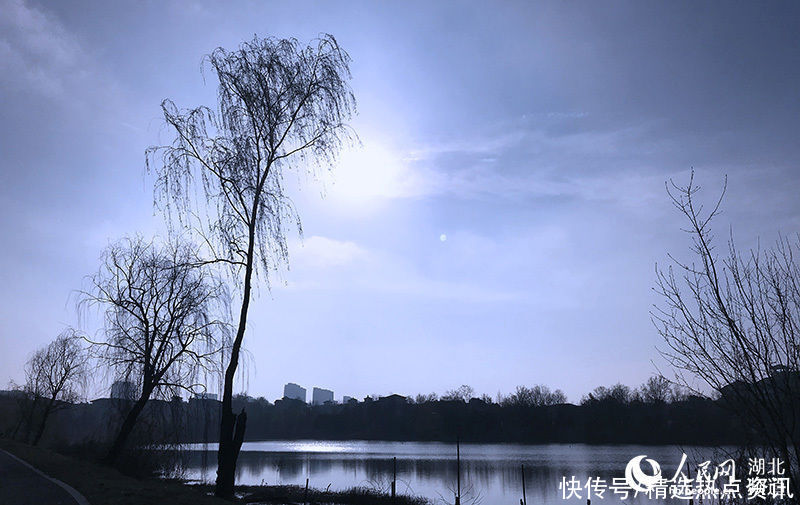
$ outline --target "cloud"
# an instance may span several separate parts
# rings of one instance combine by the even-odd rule
[[[10,86],[20,89],[32,89],[51,98],[63,96],[75,81],[81,79],[85,74],[86,60],[77,39],[67,32],[55,18],[21,0],[2,0],[0,11],[0,78],[5,86]]]
[[[446,300],[473,303],[487,303],[520,301],[525,299],[525,293],[508,290],[488,289],[470,283],[424,278],[417,273],[405,271],[408,275],[403,277],[399,276],[383,284],[373,284],[366,287],[375,292],[393,295],[407,296],[413,299],[431,299]]]
[[[359,260],[364,260],[369,256],[367,252],[354,242],[348,241],[342,241],[320,236],[313,236],[301,242],[296,243],[292,253],[292,260],[300,268],[322,269],[345,266]]]
[[[92,55],[75,35],[53,14],[24,0],[0,0],[0,86],[6,91],[35,94],[71,107],[83,106],[88,102],[113,101],[120,87],[98,67]]]
[[[420,198],[444,196],[465,199],[494,200],[517,200],[558,197],[595,201],[615,201],[624,205],[643,205],[662,194],[664,180],[673,172],[690,168],[681,166],[669,167],[653,162],[652,154],[668,151],[672,146],[662,141],[654,141],[648,137],[649,127],[644,125],[604,130],[553,131],[545,124],[532,124],[524,118],[517,123],[508,125],[507,131],[475,138],[414,148],[404,159],[406,169],[416,183],[410,192],[396,196]]]
[[[353,242],[318,236],[311,237],[302,243],[294,243],[291,252],[291,275],[284,287],[291,291],[341,291],[356,292],[382,296],[387,295],[429,300],[433,299],[477,303],[524,301],[530,298],[528,291],[514,286],[503,287],[487,284],[482,276],[471,276],[465,281],[462,273],[464,269],[474,271],[477,265],[483,265],[486,260],[484,253],[491,251],[493,255],[499,256],[498,251],[503,247],[487,238],[456,234],[456,240],[448,240],[449,251],[441,257],[443,262],[454,266],[455,271],[434,276],[419,267],[415,258],[406,258],[396,254],[375,250],[369,250]],[[442,245],[441,241],[436,237],[436,245]],[[441,268],[434,271],[441,274]]]
[[[423,146],[418,146],[410,150],[406,158],[407,161],[417,161],[429,159],[442,155],[455,153],[468,154],[477,154],[482,155],[495,154],[523,140],[525,136],[525,132],[521,130],[499,133],[498,134],[482,136],[480,138],[460,139],[447,142],[433,143]]]

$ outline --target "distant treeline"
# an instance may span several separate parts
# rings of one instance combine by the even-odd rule
[[[309,405],[299,400],[283,399],[273,403],[243,395],[234,396],[234,411],[247,413],[247,440],[288,439],[346,439],[412,441],[453,441],[497,443],[680,444],[707,445],[741,443],[747,441],[749,433],[727,407],[726,400],[693,396],[671,387],[661,379],[653,378],[637,390],[621,385],[597,388],[577,405],[566,403],[563,393],[541,386],[519,387],[512,395],[475,398],[471,388],[464,386],[439,397],[435,395],[371,397],[343,404]],[[220,402],[207,399],[193,399],[187,402],[176,398],[169,402],[153,400],[144,414],[149,433],[157,439],[175,442],[216,442]],[[125,401],[104,399],[62,410],[50,429],[50,438],[65,442],[100,441],[127,407]]]
[[[440,397],[434,394],[419,395],[414,398],[393,395],[385,397],[370,396],[359,402],[352,400],[346,404],[308,405],[298,400],[284,399],[271,403],[239,394],[233,401],[237,411],[246,410],[248,417],[248,440],[279,439],[346,439],[451,442],[457,437],[466,442],[507,443],[589,443],[684,444],[705,445],[741,443],[748,438],[748,431],[731,412],[724,400],[694,396],[655,376],[636,390],[620,384],[597,388],[581,400],[580,405],[569,404],[561,390],[552,391],[546,386],[520,387],[512,394],[491,399],[486,394],[477,399],[471,387],[463,386]],[[214,442],[214,431],[200,432],[201,423],[188,423],[193,428],[186,433],[196,442]],[[214,418],[214,402],[207,402],[204,416]]]
[[[248,412],[248,439],[348,439],[426,441],[452,441],[457,437],[466,442],[543,443],[583,443],[690,444],[702,445],[736,443],[744,439],[743,429],[717,401],[695,397],[676,402],[647,403],[637,400],[622,404],[611,399],[590,401],[578,406],[570,404],[531,406],[490,403],[474,398],[467,402],[452,400],[411,403],[397,397],[387,397],[379,400],[339,405],[310,406],[295,400],[281,400],[272,405],[258,401],[237,405]],[[202,434],[195,430],[190,435],[197,441],[203,441]]]

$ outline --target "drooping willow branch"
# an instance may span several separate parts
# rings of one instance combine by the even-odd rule
[[[302,231],[300,220],[284,189],[284,171],[294,167],[309,168],[331,166],[343,144],[355,138],[347,124],[355,109],[355,100],[348,84],[350,59],[332,36],[324,36],[305,48],[294,39],[253,39],[234,51],[216,50],[205,59],[219,80],[217,108],[205,107],[181,110],[169,99],[161,103],[166,125],[175,135],[172,144],[150,148],[146,156],[148,170],[156,175],[155,204],[166,216],[172,226],[188,227],[202,237],[208,261],[227,265],[238,281],[252,260],[254,270],[269,274],[287,260],[286,231],[291,225]]]
[[[213,110],[205,106],[181,110],[169,99],[161,103],[165,121],[175,138],[171,144],[147,150],[147,168],[156,174],[155,201],[173,228],[177,224],[201,236],[206,249],[205,262],[227,265],[232,277],[241,287],[241,308],[224,380],[216,494],[226,497],[232,496],[236,462],[246,426],[246,414],[235,415],[232,411],[233,383],[242,350],[254,278],[261,272],[268,283],[271,273],[288,260],[286,232],[290,225],[302,233],[299,216],[284,190],[283,178],[287,169],[331,166],[343,144],[352,138],[347,122],[355,111],[355,100],[349,85],[349,57],[332,36],[326,35],[303,47],[294,39],[255,38],[231,52],[219,47],[206,58],[218,80],[217,107]]]

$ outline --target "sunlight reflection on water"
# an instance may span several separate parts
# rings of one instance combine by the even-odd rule
[[[312,440],[247,442],[243,445],[237,469],[237,482],[241,484],[291,484],[304,485],[307,477],[312,487],[338,489],[362,486],[385,491],[389,489],[394,465],[393,458],[397,458],[398,491],[405,493],[421,495],[431,499],[443,498],[451,501],[457,475],[454,444],[424,442],[314,441]],[[593,446],[578,444],[525,445],[505,444],[462,444],[461,480],[464,486],[484,504],[518,503],[521,496],[521,465],[524,464],[528,502],[547,505],[586,503],[578,500],[563,501],[558,485],[563,477],[575,476],[583,480],[589,477],[611,478],[624,476],[625,465],[634,456],[644,454],[659,461],[666,473],[674,470],[683,452],[699,453],[711,458],[711,449],[667,446]],[[193,444],[188,447],[187,478],[211,483],[215,477],[216,444]],[[642,497],[623,501],[615,497],[606,497],[601,503],[671,503]]]

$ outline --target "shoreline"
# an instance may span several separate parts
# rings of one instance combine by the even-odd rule
[[[383,504],[402,505],[427,505],[433,503],[427,497],[400,494],[392,497],[389,493],[372,489],[367,487],[354,487],[343,490],[323,490],[318,488],[295,485],[268,485],[240,486],[236,485],[235,489],[238,500],[242,503],[274,504],[297,503],[321,503],[335,505],[379,505]],[[213,485],[207,484],[184,484],[190,487],[195,487],[207,493],[213,493]]]
[[[213,485],[194,483],[188,480],[153,477],[137,478],[125,475],[114,469],[85,459],[68,456],[53,451],[0,437],[0,447],[42,472],[65,483],[74,488],[87,499],[90,505],[151,505],[155,503],[168,503],[172,505],[222,505],[236,503],[286,504],[305,501],[309,503],[324,503],[334,505],[365,505],[369,504],[426,505],[432,502],[424,497],[399,494],[393,499],[389,493],[365,487],[355,487],[344,490],[335,491],[292,485],[261,485],[235,486],[237,499],[225,500],[213,496]]]
[[[640,446],[663,447],[685,446],[711,448],[737,447],[736,443],[725,443],[721,444],[715,443],[677,442],[654,443],[650,442],[544,442],[476,441],[460,440],[459,442],[462,446],[472,446],[489,445],[535,447],[540,446],[576,446],[599,447],[625,447]],[[309,442],[313,443],[328,442],[387,443],[402,443],[456,445],[456,441],[428,440],[367,439],[351,438],[309,438],[305,437],[296,439],[286,438],[262,438],[255,440],[244,440],[244,444],[264,442],[287,442],[296,443]],[[218,444],[218,441],[186,441],[179,444],[183,446],[188,445]]]

